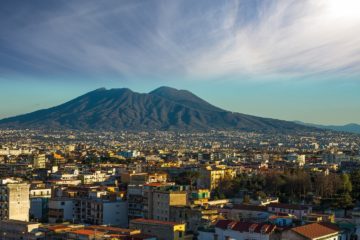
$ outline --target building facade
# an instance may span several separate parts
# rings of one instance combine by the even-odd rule
[[[30,184],[16,180],[10,179],[2,179],[0,182],[0,220],[8,220],[8,219],[24,221],[29,221],[29,213],[30,205],[29,192]]]

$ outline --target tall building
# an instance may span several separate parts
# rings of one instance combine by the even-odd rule
[[[133,185],[128,185],[127,193],[128,209],[128,215],[129,219],[144,218],[143,205],[143,186]]]
[[[30,204],[29,193],[30,185],[20,180],[10,179],[0,179],[0,220],[6,220],[10,219],[12,220],[29,221],[29,214]]]
[[[212,190],[218,187],[218,186],[223,179],[227,178],[231,179],[235,177],[237,175],[236,174],[235,170],[226,166],[220,165],[211,165],[200,168],[199,174],[200,174],[199,178],[197,180],[197,187],[200,189],[208,189]]]
[[[46,167],[46,158],[45,154],[39,154],[35,156],[34,155],[33,164],[33,168],[38,169],[42,169]]]
[[[144,184],[143,193],[143,209],[144,217],[148,219],[154,219],[164,221],[168,221],[170,217],[170,206],[187,206],[187,193],[182,186],[174,185],[172,186],[159,183],[150,183],[145,185]]]

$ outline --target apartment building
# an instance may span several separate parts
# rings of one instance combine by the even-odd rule
[[[30,184],[26,183],[19,180],[8,178],[10,179],[0,179],[0,220],[8,220],[8,219],[24,221],[29,221],[29,211],[30,207],[29,192]]]
[[[186,206],[187,204],[187,192],[183,191],[174,191],[166,189],[164,190],[155,190],[153,193],[153,215],[152,219],[160,220],[165,221],[169,221],[170,217],[170,207],[173,206]]]
[[[168,185],[160,183],[152,183],[144,185],[143,190],[143,209],[144,217],[148,219],[153,219],[165,221],[168,221],[170,217],[170,206],[187,206],[187,193],[182,186],[172,185]]]
[[[63,222],[67,221],[81,223],[101,225],[108,225],[124,227],[128,227],[127,212],[127,202],[120,200],[113,200],[98,198],[55,198],[49,200],[49,222],[54,223],[59,222]]]
[[[39,154],[35,156],[34,155],[33,162],[33,168],[36,169],[44,169],[46,166],[46,158],[45,154]]]
[[[220,182],[225,178],[229,178],[231,179],[235,177],[237,172],[233,169],[226,166],[220,165],[209,165],[204,167],[200,168],[199,172],[200,176],[197,180],[197,187],[200,189],[208,189],[212,190],[219,186]]]
[[[33,219],[40,221],[45,221],[47,220],[48,208],[48,202],[51,197],[51,195],[52,189],[44,184],[42,183],[32,183],[30,189],[30,217]]]
[[[128,185],[127,191],[128,211],[128,215],[129,219],[144,218],[143,206],[144,202],[143,197],[143,186],[135,185]]]
[[[293,215],[300,219],[301,219],[312,212],[312,207],[310,206],[301,205],[291,204],[275,203],[271,203],[267,205],[267,208],[268,212],[273,213],[280,214],[278,213],[284,214],[288,214]]]

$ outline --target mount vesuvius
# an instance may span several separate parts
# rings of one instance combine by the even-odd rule
[[[281,132],[296,131],[313,131],[316,129],[292,122],[252,116],[240,113],[235,113],[221,109],[209,103],[186,90],[179,90],[168,87],[161,87],[148,93],[138,93],[126,88],[116,89],[108,89],[102,88],[85,94],[61,105],[54,107],[0,120],[0,127],[4,128],[63,129],[86,130],[108,130],[112,131],[121,130],[192,130],[203,131],[213,129],[222,130],[267,131],[277,131]]]

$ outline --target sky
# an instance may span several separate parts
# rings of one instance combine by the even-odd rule
[[[176,1],[160,0],[106,0],[101,2],[94,0],[35,0],[31,1],[3,0],[0,4],[0,118],[16,115],[60,104],[80,95],[100,87],[113,88],[127,87],[138,92],[148,92],[163,85],[189,90],[213,104],[228,110],[266,117],[288,120],[299,120],[312,123],[333,124],[360,123],[360,0],[241,0],[235,1],[201,0],[180,0]]]

